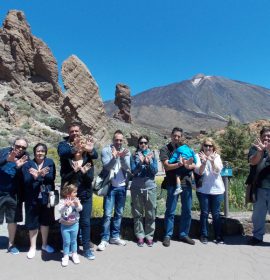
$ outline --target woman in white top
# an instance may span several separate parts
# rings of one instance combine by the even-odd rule
[[[222,178],[220,174],[223,166],[220,156],[218,153],[218,149],[216,144],[212,138],[206,138],[202,143],[200,151],[197,155],[198,160],[196,165],[195,172],[201,176],[197,181],[197,196],[199,201],[201,213],[200,216],[200,231],[201,235],[200,240],[203,244],[208,244],[208,220],[209,212],[211,212],[212,216],[216,243],[225,243],[221,234],[221,225],[220,212],[221,202],[223,201],[225,189]]]

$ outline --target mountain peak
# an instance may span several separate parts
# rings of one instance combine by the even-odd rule
[[[203,80],[207,79],[211,79],[213,77],[211,76],[207,76],[201,73],[200,73],[196,75],[191,78],[191,81],[194,87],[197,87]]]

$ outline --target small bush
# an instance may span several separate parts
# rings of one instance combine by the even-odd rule
[[[103,197],[98,197],[100,196],[93,195],[92,213],[92,217],[102,217],[103,215]]]
[[[51,128],[56,130],[60,130],[62,129],[64,124],[64,120],[56,117],[51,117],[43,119],[43,121],[46,125],[51,127]]]
[[[29,130],[31,128],[31,124],[30,126],[29,122],[24,123],[21,127],[22,129]]]
[[[7,131],[3,130],[4,131],[0,131],[0,135],[3,136],[7,136],[9,133]]]
[[[0,118],[1,116],[5,117],[6,116],[6,112],[4,111],[3,107],[0,107]]]

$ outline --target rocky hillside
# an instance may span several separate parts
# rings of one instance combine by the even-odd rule
[[[191,132],[214,129],[224,127],[229,116],[243,123],[251,122],[258,119],[265,119],[270,118],[269,103],[270,105],[270,90],[268,89],[242,82],[230,80],[222,77],[212,76],[207,76],[200,74],[191,79],[161,87],[153,88],[145,91],[132,97],[132,107],[131,114],[135,123],[158,129],[163,132],[165,132],[172,127],[177,125]],[[110,117],[116,109],[112,101],[105,103],[106,111]]]
[[[11,10],[8,14],[0,31],[0,123],[1,127],[0,136],[0,146],[6,145],[8,138],[12,138],[20,135],[28,138],[31,142],[44,141],[48,143],[55,143],[61,138],[63,133],[71,122],[76,121],[81,122],[84,133],[92,135],[100,142],[105,141],[109,136],[107,132],[107,118],[105,112],[104,105],[99,94],[99,90],[95,80],[88,69],[80,59],[72,54],[62,65],[62,78],[66,92],[62,92],[58,83],[58,69],[56,60],[48,46],[41,40],[34,36],[23,12],[21,11]]]

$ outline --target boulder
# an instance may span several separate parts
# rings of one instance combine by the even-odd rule
[[[62,63],[62,79],[66,92],[62,107],[62,113],[66,121],[66,126],[75,121],[82,123],[82,128],[84,133],[89,134],[100,140],[107,138],[107,129],[106,131],[107,119],[103,103],[100,96],[98,86],[92,75],[84,63],[76,56],[72,55]]]
[[[112,116],[117,119],[118,119],[127,123],[131,123],[131,112],[130,114],[131,108],[131,98],[130,89],[127,85],[118,83],[116,86],[115,95],[115,99],[114,104],[119,107],[119,111]]]
[[[137,147],[139,136],[140,138],[140,134],[137,130],[133,130],[135,131],[130,132],[128,136],[126,137],[128,144],[128,146],[132,146]]]

